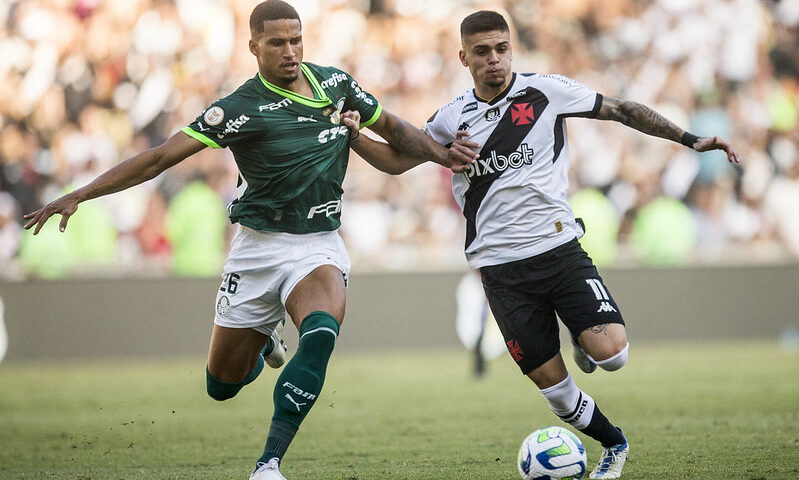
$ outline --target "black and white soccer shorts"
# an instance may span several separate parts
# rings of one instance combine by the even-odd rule
[[[585,330],[595,326],[612,323],[624,324],[619,308],[610,294],[591,259],[582,248],[576,238],[547,252],[529,258],[498,265],[481,267],[482,281],[490,306],[511,355],[524,375],[553,358],[560,350],[559,330],[556,313],[575,339]]]

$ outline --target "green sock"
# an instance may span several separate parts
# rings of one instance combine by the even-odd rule
[[[329,358],[332,353],[339,330],[338,322],[329,313],[317,311],[308,315],[301,324],[299,344],[296,352],[284,368],[276,383],[273,396],[275,408],[264,452],[258,462],[267,462],[272,458],[282,458],[302,422],[312,407],[321,392]]]

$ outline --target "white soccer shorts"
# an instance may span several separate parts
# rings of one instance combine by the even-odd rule
[[[286,317],[285,303],[295,286],[316,268],[323,265],[332,265],[341,270],[346,282],[351,266],[349,257],[343,242],[337,231],[306,234],[294,234],[279,232],[263,232],[239,225],[231,243],[230,252],[225,262],[222,283],[216,297],[214,323],[221,326],[235,328],[251,328],[270,336],[276,325]]]

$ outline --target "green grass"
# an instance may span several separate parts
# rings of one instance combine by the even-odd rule
[[[262,449],[271,409],[271,389],[276,373],[271,370],[229,402],[217,403],[204,393],[204,359],[80,364],[0,365],[0,479],[245,479]],[[324,391],[285,458],[283,472],[290,480],[466,479],[517,480],[515,461],[520,441],[535,428],[559,424],[529,380],[525,380],[506,356],[490,364],[487,378],[476,382],[470,375],[470,362],[466,352],[357,354],[338,352],[333,358]],[[624,429],[632,445],[623,479],[799,479],[799,352],[783,352],[776,343],[727,343],[706,345],[633,345],[628,365],[617,373],[573,374],[581,387],[592,395],[609,418]],[[581,435],[588,450],[590,469],[601,451],[597,443]]]

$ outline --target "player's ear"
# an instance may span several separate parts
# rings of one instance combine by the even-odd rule
[[[459,58],[463,66],[467,67],[469,66],[467,60],[466,55],[464,50],[460,50],[459,53]]]
[[[257,57],[258,55],[258,44],[251,38],[248,43],[249,49],[252,54]]]

